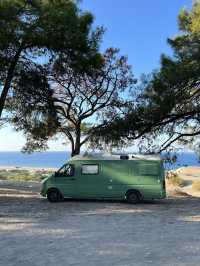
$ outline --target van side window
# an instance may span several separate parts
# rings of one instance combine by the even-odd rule
[[[99,174],[99,165],[97,164],[85,164],[83,165],[82,165],[81,169],[81,173],[84,174],[94,175],[97,174],[95,175]]]
[[[74,176],[74,166],[72,165],[65,165],[57,172],[57,176],[67,176],[71,177],[69,176]]]
[[[139,174],[142,176],[153,176],[158,175],[158,166],[155,164],[140,164],[139,167]]]

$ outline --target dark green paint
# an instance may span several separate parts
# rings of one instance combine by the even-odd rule
[[[74,166],[75,171],[73,176],[58,176],[54,175],[49,177],[43,182],[41,194],[45,197],[49,188],[57,188],[65,198],[99,198],[124,199],[127,191],[134,188],[140,192],[144,200],[151,199],[161,199],[166,197],[165,187],[163,185],[165,179],[164,176],[164,168],[161,160],[119,160],[71,160],[67,163]],[[81,166],[84,164],[99,164],[99,174],[81,174]]]

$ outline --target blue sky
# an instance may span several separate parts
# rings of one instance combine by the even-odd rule
[[[86,10],[92,11],[95,17],[95,25],[103,25],[107,30],[104,36],[103,41],[102,48],[113,46],[121,49],[122,54],[128,55],[129,61],[133,66],[134,72],[136,76],[140,76],[141,74],[150,72],[159,66],[160,56],[163,53],[171,53],[170,47],[166,43],[167,38],[175,36],[178,32],[177,16],[180,10],[183,6],[190,8],[193,0],[125,0],[121,1],[117,0],[83,0],[82,5],[83,9]]]
[[[129,59],[129,63],[133,66],[133,72],[137,78],[143,73],[148,73],[159,67],[160,59],[160,55],[163,53],[171,54],[171,50],[166,41],[168,37],[172,37],[178,34],[177,16],[181,8],[185,6],[190,8],[193,0],[125,0],[121,1],[117,0],[83,0],[81,4],[81,8],[92,12],[95,17],[95,25],[101,25],[106,28],[106,32],[104,36],[101,49],[104,50],[108,47],[115,47],[120,48],[122,54],[127,55]],[[13,150],[20,150],[22,147],[25,141],[22,134],[14,132],[14,130],[10,127],[6,127],[0,130],[0,151]],[[66,150],[66,146],[62,145],[63,140],[58,140],[55,142],[50,142],[50,150]]]

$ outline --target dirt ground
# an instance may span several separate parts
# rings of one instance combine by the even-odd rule
[[[149,265],[158,266],[162,265],[179,266],[200,266],[200,198],[190,197],[179,197],[158,201],[142,203],[137,205],[130,205],[122,202],[100,201],[87,201],[69,200],[56,204],[51,204],[38,195],[39,183],[16,183],[0,180],[0,266],[42,266],[47,265],[68,266],[129,266],[144,266]]]

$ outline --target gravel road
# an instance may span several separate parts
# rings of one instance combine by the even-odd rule
[[[67,200],[57,204],[51,204],[39,196],[39,183],[16,183],[1,181],[0,186],[0,266],[51,266],[55,265],[60,266],[129,266],[144,266],[149,265],[158,266],[162,265],[179,266],[200,266],[200,199],[191,197],[177,198],[172,198],[164,200],[133,205],[120,202]]]

